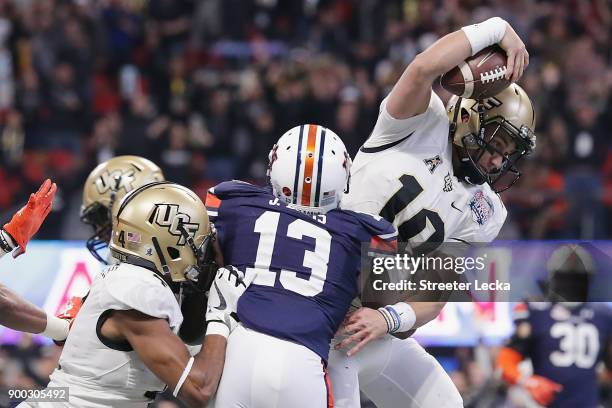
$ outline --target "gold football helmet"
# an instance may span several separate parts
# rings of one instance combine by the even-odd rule
[[[114,207],[112,236],[109,247],[112,256],[120,261],[147,268],[174,282],[182,282],[186,281],[197,282],[204,268],[204,264],[212,236],[210,224],[205,206],[197,195],[186,187],[170,182],[156,182],[141,187],[127,194],[118,205]]]
[[[82,204],[80,214],[81,220],[93,227],[94,233],[87,241],[86,246],[95,258],[104,263],[107,263],[98,252],[107,246],[111,236],[111,209],[114,203],[120,201],[125,194],[143,185],[156,181],[163,181],[164,177],[160,168],[149,160],[138,156],[117,156],[97,166],[89,175],[84,186]]]
[[[495,192],[501,192],[513,185],[521,175],[516,165],[523,156],[531,153],[535,148],[536,138],[535,133],[536,117],[533,105],[526,93],[521,87],[515,84],[510,84],[506,89],[494,96],[482,100],[466,99],[456,96],[451,97],[447,106],[447,112],[450,122],[450,134],[452,141],[460,150],[460,165],[457,176],[472,184],[489,183]],[[497,153],[503,157],[501,168],[488,172],[478,165],[479,160],[487,150],[490,154]],[[505,153],[498,150],[492,142],[498,135],[514,142],[516,148],[510,153]]]

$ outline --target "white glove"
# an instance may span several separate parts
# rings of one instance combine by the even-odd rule
[[[252,279],[246,280],[243,273],[233,266],[229,265],[218,269],[216,275],[209,292],[206,319],[208,324],[207,328],[206,335],[217,334],[227,337],[238,324],[237,315],[237,303],[239,298],[247,288]]]

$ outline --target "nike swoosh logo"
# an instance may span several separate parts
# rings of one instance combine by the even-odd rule
[[[215,281],[214,283],[214,287],[219,297],[220,301],[220,302],[219,306],[215,307],[215,309],[220,310],[224,310],[227,308],[227,304],[225,299],[218,287]]]
[[[460,212],[462,212],[464,211],[455,206],[455,202],[454,201],[451,203],[451,207]]]
[[[477,68],[483,65],[487,60],[491,58],[494,54],[493,52],[489,52],[477,65]]]

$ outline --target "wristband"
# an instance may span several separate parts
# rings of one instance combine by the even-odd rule
[[[505,35],[507,24],[505,20],[499,17],[494,17],[480,23],[462,27],[462,30],[466,36],[471,46],[472,55],[474,55],[486,47],[499,43]]]
[[[176,398],[181,388],[187,377],[190,372],[194,362],[194,357],[191,357],[188,362],[173,392],[173,396]]]
[[[398,303],[379,308],[378,311],[384,316],[388,329],[388,333],[404,332],[412,329],[416,321],[416,315],[412,307],[408,303],[402,302],[398,302]]]
[[[222,322],[218,320],[212,320],[214,321],[209,321],[206,330],[206,336],[211,335],[220,335],[226,338],[229,336],[230,331],[228,326]]]
[[[0,256],[2,256],[8,253],[12,252],[12,251],[16,246],[14,243],[14,241],[8,232],[1,228],[0,233]]]
[[[51,316],[47,315],[47,321],[46,326],[44,331],[38,334],[51,338],[56,341],[63,341],[67,339],[70,324],[67,320],[59,318],[55,316]]]

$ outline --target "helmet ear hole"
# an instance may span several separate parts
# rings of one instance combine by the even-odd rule
[[[466,123],[469,121],[470,115],[468,111],[464,108],[461,108],[461,119],[462,123]]]
[[[167,247],[167,250],[169,255],[172,260],[176,260],[176,259],[180,258],[180,252],[174,247]]]

